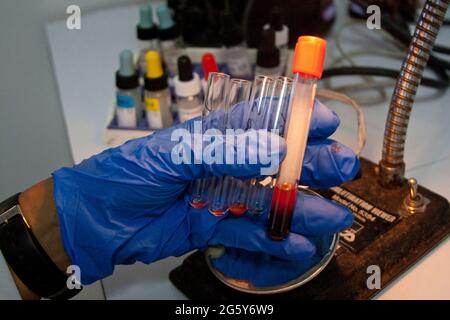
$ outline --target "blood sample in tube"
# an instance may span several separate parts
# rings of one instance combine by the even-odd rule
[[[294,80],[285,134],[287,149],[286,157],[280,166],[272,198],[272,203],[269,216],[268,231],[270,237],[275,240],[284,240],[288,235],[296,200],[297,183],[300,178],[303,161],[306,147],[317,84],[317,80],[321,77],[324,63],[326,48],[326,41],[320,38],[309,36],[303,36],[298,39],[295,51],[293,64]]]

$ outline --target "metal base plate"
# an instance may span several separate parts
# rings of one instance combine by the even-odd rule
[[[406,270],[450,234],[450,208],[448,200],[419,185],[418,191],[430,201],[426,208],[425,212],[410,214],[405,210],[403,202],[405,196],[408,192],[407,186],[391,190],[381,188],[377,182],[376,165],[369,161],[361,158],[361,173],[355,180],[344,184],[343,188],[350,193],[349,199],[356,202],[347,201],[352,210],[356,208],[355,203],[359,203],[358,199],[354,200],[355,196],[374,207],[376,213],[391,213],[396,216],[395,222],[388,225],[383,223],[374,224],[364,230],[370,230],[358,245],[352,247],[348,232],[343,234],[340,248],[325,270],[312,280],[299,288],[287,292],[270,295],[255,295],[238,291],[227,286],[215,277],[209,269],[202,252],[195,252],[185,259],[182,265],[173,270],[170,274],[170,279],[188,298],[195,299],[267,299],[368,299],[374,295]],[[381,289],[369,289],[366,283],[368,275],[367,268],[374,265],[378,266],[381,271]],[[333,197],[333,193],[328,190],[318,191],[326,196]],[[353,234],[358,237],[358,231],[354,227]],[[374,217],[364,216],[367,221]]]

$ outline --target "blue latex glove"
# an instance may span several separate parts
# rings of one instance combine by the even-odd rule
[[[320,262],[329,251],[334,234],[352,225],[352,214],[343,214],[342,208],[329,201],[316,196],[299,193],[291,227],[291,232],[286,242],[291,242],[291,238],[301,236],[308,240],[303,244],[303,249],[307,254],[304,259],[294,260],[289,258],[270,255],[268,250],[252,251],[241,249],[230,240],[222,239],[226,247],[222,255],[211,259],[212,264],[223,274],[230,278],[249,281],[255,287],[262,288],[276,286],[297,278],[309,269]],[[260,216],[245,216],[240,219],[247,219],[249,224],[260,225],[259,230],[264,230],[268,212]],[[223,229],[222,233],[227,234],[233,227],[231,222],[225,221],[218,227]],[[264,233],[247,235],[258,243],[260,237],[267,237]],[[292,249],[287,247],[287,253]]]
[[[266,288],[280,285],[296,279],[321,261],[330,248],[333,237],[332,235],[323,235],[319,237],[308,236],[308,240],[314,244],[315,252],[312,256],[301,260],[294,260],[284,259],[261,252],[250,251],[231,247],[226,247],[219,257],[211,258],[212,263],[221,273],[229,278],[248,281],[253,287],[262,288]]]
[[[257,177],[263,167],[260,163],[235,165],[223,164],[173,164],[171,157],[172,148],[179,142],[171,139],[172,131],[182,128],[194,133],[194,122],[200,119],[204,130],[215,127],[224,120],[224,112],[215,112],[206,117],[194,119],[174,127],[161,130],[147,137],[131,140],[119,147],[110,149],[92,157],[71,168],[63,168],[53,173],[55,198],[64,246],[72,262],[81,268],[81,283],[88,284],[112,274],[115,264],[131,264],[137,261],[149,263],[171,256],[179,256],[194,249],[220,244],[253,252],[263,252],[277,258],[299,261],[312,257],[316,250],[315,245],[303,233],[304,229],[295,229],[286,241],[276,242],[267,238],[264,223],[256,223],[246,218],[213,217],[206,209],[192,209],[184,198],[190,180],[212,176],[230,175],[245,178]],[[316,186],[327,186],[341,183],[357,174],[359,164],[355,155],[349,148],[326,138],[337,129],[339,121],[336,115],[321,104],[317,103],[313,115],[310,136],[311,143],[307,148],[301,183]],[[315,233],[331,233],[349,227],[352,215],[346,209],[321,199],[305,200],[305,207],[299,207],[299,211],[304,213],[304,224]],[[283,139],[271,133],[259,131],[267,140],[246,144],[246,155],[254,153],[265,144],[273,146],[278,144],[280,148],[271,150],[282,158],[285,153],[286,147]],[[243,114],[243,105],[233,106],[231,121],[239,121]],[[306,206],[314,206],[320,214],[307,215]]]

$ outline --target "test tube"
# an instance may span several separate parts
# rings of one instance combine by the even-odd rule
[[[253,129],[257,130],[262,128],[263,122],[263,115],[267,110],[270,104],[274,82],[274,80],[272,77],[263,75],[256,75],[253,82],[252,90],[249,104],[250,104],[246,114],[244,116],[244,121],[248,122],[244,125],[245,129]]]
[[[268,101],[266,108],[259,117],[257,122],[259,129],[265,129],[279,135],[283,136],[284,132],[292,87],[292,79],[285,77],[278,77],[275,81],[270,97],[267,97]],[[250,184],[248,188],[247,206],[250,214],[254,215],[258,215],[267,210],[270,206],[270,202],[272,195],[272,188],[271,188],[273,180],[271,176],[267,176],[259,179],[254,179]]]
[[[234,79],[236,78],[230,80],[230,88],[228,96],[228,105],[231,107],[237,104],[243,102],[247,102],[247,104],[250,97],[252,82],[247,80],[241,79]]]
[[[211,199],[209,202],[209,210],[213,215],[218,216],[225,214],[228,208],[234,214],[241,214],[242,208],[240,209],[236,207],[229,207],[231,192],[238,190],[242,184],[241,180],[229,176],[221,178],[216,178],[214,182],[211,186]],[[251,81],[240,79],[230,79],[230,87],[228,95],[228,102],[227,104],[229,108],[239,103],[248,103],[251,87]],[[233,124],[231,121],[227,121],[226,129],[237,129],[242,128],[242,123],[237,123],[239,119],[234,119]],[[228,109],[228,114],[231,119],[232,109]]]
[[[273,97],[274,83],[274,79],[271,77],[263,75],[256,75],[253,82],[249,105],[244,114],[244,122],[243,129],[252,129],[257,130],[263,128],[263,116],[267,111]],[[238,188],[231,192],[230,201],[230,207],[232,207],[237,214],[242,214],[246,212],[255,210],[254,203],[255,202],[249,201],[249,196],[253,188],[259,180],[256,179],[243,181],[242,187]]]
[[[222,73],[212,72],[209,75],[203,110],[203,115],[206,116],[211,112],[220,108],[226,108],[227,104],[227,99],[228,87],[230,76]],[[202,208],[207,205],[208,197],[208,191],[211,181],[206,178],[194,180],[190,187],[190,205],[195,208]]]
[[[326,41],[320,38],[311,36],[303,36],[298,38],[295,50],[293,65],[294,80],[289,109],[285,133],[285,137],[287,145],[287,154],[279,169],[275,186],[273,192],[271,207],[268,220],[268,234],[274,240],[283,240],[288,236],[292,218],[292,214],[296,203],[297,191],[297,183],[300,178],[302,166],[309,130],[310,121],[314,104],[317,82],[320,78],[322,74],[326,50]]]

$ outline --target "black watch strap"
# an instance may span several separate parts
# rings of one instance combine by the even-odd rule
[[[82,289],[69,289],[67,285],[67,280],[68,276],[61,271],[51,259],[42,247],[37,240],[21,214],[18,200],[19,194],[18,194],[0,203],[0,248],[6,261],[14,272],[28,288],[36,294],[43,297],[53,299],[69,299],[78,293]]]

